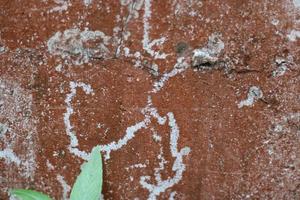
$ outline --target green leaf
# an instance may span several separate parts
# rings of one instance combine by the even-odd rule
[[[99,147],[94,147],[92,151],[89,159],[87,163],[84,163],[81,167],[81,172],[79,176],[77,178],[71,192],[70,199],[71,200],[99,200],[100,198],[102,187],[102,160]]]
[[[10,192],[10,194],[15,196],[22,200],[51,200],[51,198],[44,194],[33,190],[19,189],[12,189]]]

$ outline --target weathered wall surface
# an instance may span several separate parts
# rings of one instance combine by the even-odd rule
[[[300,17],[300,0],[216,0],[212,1],[198,0],[167,0],[163,1],[147,0],[0,0],[0,199],[8,199],[8,188],[32,188],[46,193],[57,199],[66,199],[82,163],[93,146],[100,145],[104,161],[104,199],[300,199]]]

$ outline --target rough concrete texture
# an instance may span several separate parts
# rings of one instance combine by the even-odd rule
[[[56,199],[66,199],[83,162],[92,148],[97,145],[101,147],[104,163],[104,182],[103,199],[178,199],[182,200],[217,199],[300,199],[300,0],[166,0],[162,1],[142,0],[0,0],[0,199],[8,199],[9,188],[32,188],[46,193]]]

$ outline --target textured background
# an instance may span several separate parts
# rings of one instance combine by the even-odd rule
[[[0,0],[0,199],[8,199],[8,189],[13,188],[30,188],[45,192],[56,199],[66,199],[87,153],[96,145],[101,146],[104,163],[104,199],[281,199],[300,199],[300,0],[120,0]]]

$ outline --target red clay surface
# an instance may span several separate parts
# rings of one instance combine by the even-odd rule
[[[0,199],[9,199],[8,192],[10,188],[29,188],[44,192],[56,199],[66,199],[85,158],[75,152],[89,152],[95,145],[101,145],[104,162],[104,182],[103,199],[177,199],[181,200],[222,199],[300,199],[300,12],[299,1],[285,0],[276,1],[264,0],[251,1],[231,0],[202,1],[198,0],[167,0],[163,1],[143,0],[100,1],[78,0],[0,0]],[[197,58],[197,66],[193,64],[196,58],[194,52],[208,53]],[[257,88],[254,93],[250,89]]]

